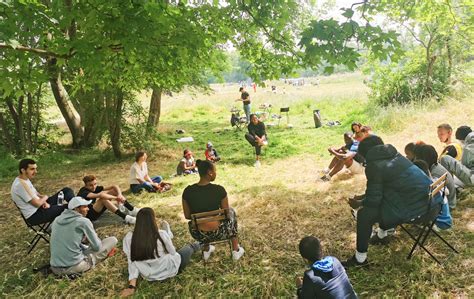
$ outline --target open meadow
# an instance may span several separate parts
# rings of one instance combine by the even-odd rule
[[[307,234],[317,236],[322,242],[325,254],[337,256],[341,261],[351,257],[355,249],[355,224],[346,200],[349,196],[362,193],[365,187],[365,176],[342,173],[329,182],[319,182],[320,172],[332,159],[326,149],[330,146],[343,144],[342,134],[349,130],[351,122],[358,121],[371,126],[376,134],[402,152],[406,143],[418,140],[434,145],[439,153],[442,147],[436,135],[436,125],[446,122],[455,127],[465,124],[474,126],[474,94],[462,91],[462,95],[439,102],[432,101],[424,104],[383,108],[375,107],[368,99],[362,74],[354,73],[322,77],[318,85],[292,86],[278,80],[254,91],[249,87],[253,112],[263,103],[273,104],[272,114],[279,114],[279,107],[290,106],[289,121],[293,128],[287,128],[285,115],[279,125],[268,128],[270,144],[264,151],[261,168],[255,168],[253,151],[244,138],[245,129],[238,130],[230,126],[230,107],[242,107],[235,99],[239,98],[238,85],[215,84],[211,94],[187,92],[164,97],[158,138],[149,154],[148,166],[150,174],[163,176],[174,185],[172,191],[162,194],[125,195],[137,207],[152,207],[159,218],[168,220],[175,235],[174,243],[177,248],[192,240],[181,208],[181,195],[184,188],[198,180],[198,176],[172,177],[184,148],[192,149],[196,158],[204,158],[205,143],[210,140],[224,160],[217,165],[216,183],[226,187],[231,205],[238,211],[239,236],[246,253],[238,262],[231,261],[227,246],[220,244],[206,267],[197,254],[183,273],[167,281],[151,283],[140,279],[135,297],[223,297],[294,297],[296,293],[294,278],[302,275],[306,266],[297,249],[298,241]],[[418,250],[412,260],[405,260],[412,243],[406,234],[397,230],[395,241],[386,246],[369,246],[369,268],[348,270],[348,274],[359,297],[474,297],[474,191],[462,192],[463,199],[453,211],[454,228],[441,234],[457,248],[460,254],[450,256],[446,247],[435,239],[428,246],[446,262],[444,267],[439,266],[424,252]],[[127,260],[122,250],[76,280],[59,279],[51,275],[45,278],[32,272],[33,267],[48,263],[49,247],[42,241],[30,255],[26,255],[26,242],[31,236],[10,199],[10,185],[17,173],[17,161],[4,159],[0,167],[0,192],[2,199],[0,213],[0,297],[115,297],[128,285]],[[64,186],[70,186],[77,192],[82,185],[82,177],[86,174],[96,174],[100,185],[118,184],[127,191],[129,168],[133,161],[132,153],[116,161],[108,151],[89,150],[85,151],[59,151],[36,156],[39,171],[34,183],[39,192],[48,194]],[[99,237],[117,236],[120,250],[123,237],[133,228],[110,216],[96,224]],[[329,121],[340,121],[341,126],[314,128],[312,109],[320,109],[324,125]],[[175,139],[191,135],[195,141],[191,143],[177,143]],[[143,103],[149,99],[149,94],[142,93]],[[273,84],[277,86],[275,94],[269,87]],[[185,134],[176,134],[177,129],[185,130]],[[270,118],[265,123],[278,123]]]

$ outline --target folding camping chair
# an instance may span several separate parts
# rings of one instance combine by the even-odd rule
[[[27,255],[31,253],[31,252],[36,246],[41,239],[43,239],[46,243],[50,244],[49,243],[50,232],[48,230],[52,222],[42,223],[43,224],[33,225],[29,224],[19,208],[13,200],[12,200],[19,212],[23,220],[29,229],[33,231],[35,235],[34,235],[33,239],[29,242]]]
[[[218,221],[221,222],[229,219],[229,209],[219,209],[212,211],[199,213],[191,214],[191,224],[197,231],[200,223],[201,224]],[[231,238],[227,237],[220,240],[213,240],[208,241],[204,240],[204,243],[211,245],[227,242],[229,246],[230,250],[230,256],[232,260],[232,243]],[[204,258],[204,251],[202,251],[202,259],[206,265],[206,261]]]
[[[288,126],[289,122],[289,109],[291,108],[287,107],[283,107],[281,108],[280,109],[280,114],[278,116],[278,126],[280,125],[280,121],[282,117],[283,112],[284,113],[286,114],[287,124]]]
[[[410,252],[407,257],[407,259],[411,259],[416,248],[419,247],[429,254],[437,263],[441,265],[441,262],[425,247],[425,243],[430,233],[434,234],[456,253],[460,253],[433,229],[435,222],[441,211],[441,205],[436,207],[432,207],[433,198],[437,196],[444,196],[444,192],[447,182],[447,173],[446,173],[430,185],[429,199],[426,213],[413,219],[406,223],[400,225],[401,228],[415,241]],[[404,226],[411,225],[417,228],[422,225],[422,228],[417,235],[413,234]]]

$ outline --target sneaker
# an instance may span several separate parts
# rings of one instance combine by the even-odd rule
[[[128,215],[126,215],[125,218],[125,223],[128,224],[135,224],[136,222],[136,218],[132,216]]]
[[[389,236],[388,236],[384,238],[379,238],[377,234],[374,234],[369,240],[369,244],[374,245],[386,245],[390,242],[393,237]]]
[[[324,175],[325,175],[329,174],[330,170],[329,168],[324,168],[326,169],[323,169],[319,172]]]
[[[341,262],[344,268],[359,267],[363,267],[368,265],[368,263],[367,259],[363,262],[358,262],[354,254],[351,258],[345,261]]]
[[[215,247],[213,245],[209,245],[209,250],[207,251],[203,251],[203,257],[206,262],[210,257],[211,253],[215,251]]]
[[[138,213],[140,210],[140,208],[138,208],[134,207],[133,210],[129,211],[131,210],[128,210],[128,214],[131,216],[136,217]]]
[[[232,257],[234,261],[235,259],[235,261],[240,259],[244,254],[245,251],[242,246],[241,248],[239,245],[239,250],[237,251],[233,251],[232,253]]]
[[[173,239],[174,236],[170,228],[170,226],[168,222],[163,220],[162,220],[160,225],[161,229],[167,232],[171,239]]]
[[[357,220],[357,216],[358,210],[354,209],[351,208],[351,214],[354,220]]]
[[[254,165],[256,168],[259,168],[261,165],[260,161],[258,160],[257,160]]]
[[[323,182],[329,182],[331,180],[331,176],[328,175],[330,174],[327,174],[323,176],[320,178]]]

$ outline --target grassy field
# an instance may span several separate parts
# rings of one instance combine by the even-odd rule
[[[240,239],[247,252],[239,262],[232,262],[225,245],[218,246],[210,264],[205,267],[198,254],[182,275],[161,283],[140,281],[136,297],[292,297],[295,293],[294,277],[303,273],[305,265],[297,250],[298,241],[307,234],[321,238],[325,253],[344,260],[353,254],[355,246],[355,225],[345,198],[364,191],[365,176],[338,175],[330,184],[318,181],[319,171],[329,163],[330,157],[326,150],[329,145],[342,145],[342,134],[354,120],[369,124],[378,135],[401,150],[409,141],[422,140],[433,145],[439,150],[442,146],[436,138],[436,125],[447,121],[454,127],[464,124],[473,125],[474,105],[472,94],[468,93],[463,98],[402,107],[376,108],[368,101],[360,73],[322,78],[319,86],[293,87],[277,81],[277,93],[272,93],[268,87],[250,91],[254,111],[260,103],[271,103],[275,114],[282,106],[289,106],[292,129],[286,127],[284,118],[281,126],[269,128],[270,146],[265,150],[261,169],[253,168],[253,151],[243,138],[244,132],[229,127],[230,109],[238,95],[238,85],[215,85],[215,93],[207,94],[187,92],[163,98],[163,113],[159,138],[148,162],[151,174],[161,174],[174,184],[174,189],[166,194],[144,194],[127,198],[137,206],[154,208],[159,218],[169,222],[175,235],[174,244],[179,247],[191,240],[181,208],[181,195],[184,187],[197,181],[196,176],[170,178],[185,146],[193,150],[198,158],[204,155],[205,143],[210,140],[223,157],[223,162],[218,164],[216,182],[227,189],[231,204],[238,212]],[[363,297],[474,297],[474,193],[463,193],[464,199],[453,212],[455,228],[443,234],[461,253],[450,257],[445,267],[438,266],[424,253],[418,251],[410,262],[405,259],[411,243],[405,234],[398,232],[394,242],[387,247],[369,247],[370,268],[350,270],[348,274],[358,294]],[[121,251],[78,279],[72,281],[32,274],[32,267],[48,262],[49,248],[42,242],[31,255],[26,256],[26,241],[30,236],[10,199],[9,192],[11,182],[16,174],[16,160],[4,158],[0,167],[0,193],[4,199],[0,211],[0,256],[2,263],[0,274],[0,297],[105,297],[117,296],[127,285],[127,265],[125,256]],[[117,183],[127,190],[128,171],[133,159],[130,154],[119,161],[113,159],[109,152],[88,151],[78,152],[61,151],[36,157],[40,169],[34,184],[41,192],[48,193],[67,185],[79,190],[83,174],[95,173],[103,185]],[[113,235],[121,240],[131,228],[110,216],[96,228],[101,237]],[[343,126],[314,129],[312,109],[320,109],[325,122],[338,119]],[[449,258],[442,244],[433,242],[428,246],[444,259]],[[193,136],[195,143],[179,144],[174,140],[184,136]],[[180,136],[174,132],[182,128],[186,133]]]

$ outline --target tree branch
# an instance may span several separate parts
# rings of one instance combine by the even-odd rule
[[[20,45],[16,46],[17,47],[8,44],[2,43],[0,43],[0,49],[4,48],[7,49],[11,49],[22,52],[28,52],[33,53],[40,56],[47,57],[66,58],[66,59],[71,57],[73,55],[71,54],[60,54],[50,51],[42,49],[37,48],[33,48]]]

